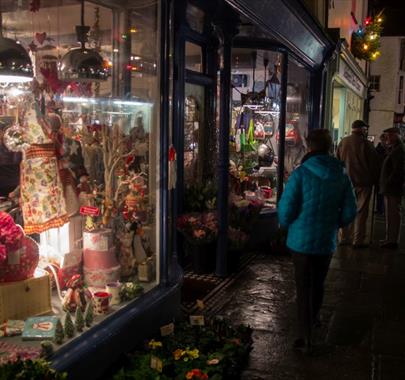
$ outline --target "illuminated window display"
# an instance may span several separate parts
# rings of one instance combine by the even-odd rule
[[[125,17],[120,17],[117,9],[99,5],[95,2],[63,0],[58,2],[41,1],[35,11],[10,0],[2,2],[1,16],[4,36],[22,58],[12,64],[1,61],[0,86],[1,165],[13,181],[2,189],[0,229],[0,320],[14,320],[16,328],[4,328],[16,343],[32,345],[31,340],[51,339],[58,343],[65,343],[75,337],[66,331],[72,320],[78,335],[83,331],[81,319],[85,319],[86,329],[97,323],[156,286],[158,282],[159,249],[158,210],[159,188],[159,87],[158,66],[160,51],[156,2],[130,1]],[[21,296],[18,287],[22,282],[33,290]],[[56,332],[60,320],[66,335],[62,341]]]
[[[232,122],[230,147],[231,189],[232,195],[241,196],[248,200],[257,200],[264,203],[268,208],[274,208],[277,196],[277,147],[279,136],[279,125],[281,94],[281,54],[272,51],[241,49],[233,49],[232,70],[232,106]]]

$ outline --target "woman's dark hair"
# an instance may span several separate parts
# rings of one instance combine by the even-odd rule
[[[307,146],[311,151],[315,151],[327,153],[331,150],[332,146],[332,138],[329,132],[329,130],[325,129],[313,129],[308,132],[308,136],[306,138]]]

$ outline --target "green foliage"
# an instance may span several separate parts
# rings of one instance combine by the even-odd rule
[[[50,363],[42,359],[36,360],[18,360],[14,362],[5,364],[0,367],[0,380],[63,380],[67,378],[67,373],[58,373],[50,367]]]
[[[42,341],[41,344],[41,357],[46,359],[52,356],[54,352],[54,348],[52,342],[48,341]]]
[[[138,297],[143,293],[144,289],[142,285],[136,282],[126,282],[124,283],[123,283],[121,288],[120,291],[120,299],[123,301],[128,301],[134,299]]]
[[[186,212],[200,212],[205,211],[212,210],[216,208],[216,202],[217,188],[212,182],[208,181],[203,184],[195,184],[187,186],[185,193],[185,197],[184,208]]]
[[[73,337],[75,332],[74,330],[74,326],[70,312],[69,311],[66,313],[65,320],[64,331],[66,337],[71,338]]]
[[[369,17],[365,20],[364,25],[359,27],[358,30],[352,33],[351,47],[351,51],[354,56],[359,59],[363,59],[369,61],[373,61],[379,57],[380,53],[378,50],[380,46],[380,37],[382,30],[382,11],[377,16],[373,17]]]
[[[59,318],[56,325],[55,338],[55,342],[58,344],[62,344],[64,337],[64,330],[61,322]]]
[[[92,301],[89,301],[86,306],[85,313],[85,323],[87,327],[90,327],[92,325],[94,318],[93,304]]]
[[[158,339],[149,341],[144,350],[133,352],[128,359],[128,365],[115,374],[114,380],[133,380],[137,379],[148,380],[164,380],[169,379],[182,380],[188,378],[217,380],[238,378],[250,352],[252,342],[251,337],[251,328],[243,326],[233,327],[222,318],[215,318],[207,321],[207,326],[192,326],[187,323],[176,324],[175,334]],[[152,355],[162,360],[163,368],[161,373],[151,367],[151,359]],[[202,378],[196,375],[192,376],[192,371],[202,374]]]
[[[75,325],[76,329],[78,332],[82,332],[84,328],[85,323],[83,313],[80,306],[76,308],[75,317]]]

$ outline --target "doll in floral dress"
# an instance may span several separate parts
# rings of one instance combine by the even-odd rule
[[[32,94],[24,98],[22,103],[24,108],[19,110],[19,116],[20,122],[7,130],[4,137],[4,141],[9,150],[23,152],[23,158],[21,163],[20,186],[20,201],[24,222],[24,231],[28,234],[40,233],[52,228],[59,227],[68,222],[68,218],[62,185],[58,170],[58,163],[56,147],[53,137],[51,128],[46,118],[41,113],[39,109],[39,103]]]

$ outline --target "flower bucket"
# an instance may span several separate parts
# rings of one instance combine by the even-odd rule
[[[240,261],[242,253],[242,249],[238,248],[229,248],[227,252],[227,268],[229,273],[234,273],[238,271],[240,266]]]
[[[197,274],[204,274],[211,273],[215,270],[216,250],[216,241],[204,244],[193,244],[189,242],[185,242],[185,249],[187,253],[191,256],[192,266],[193,272]]]

